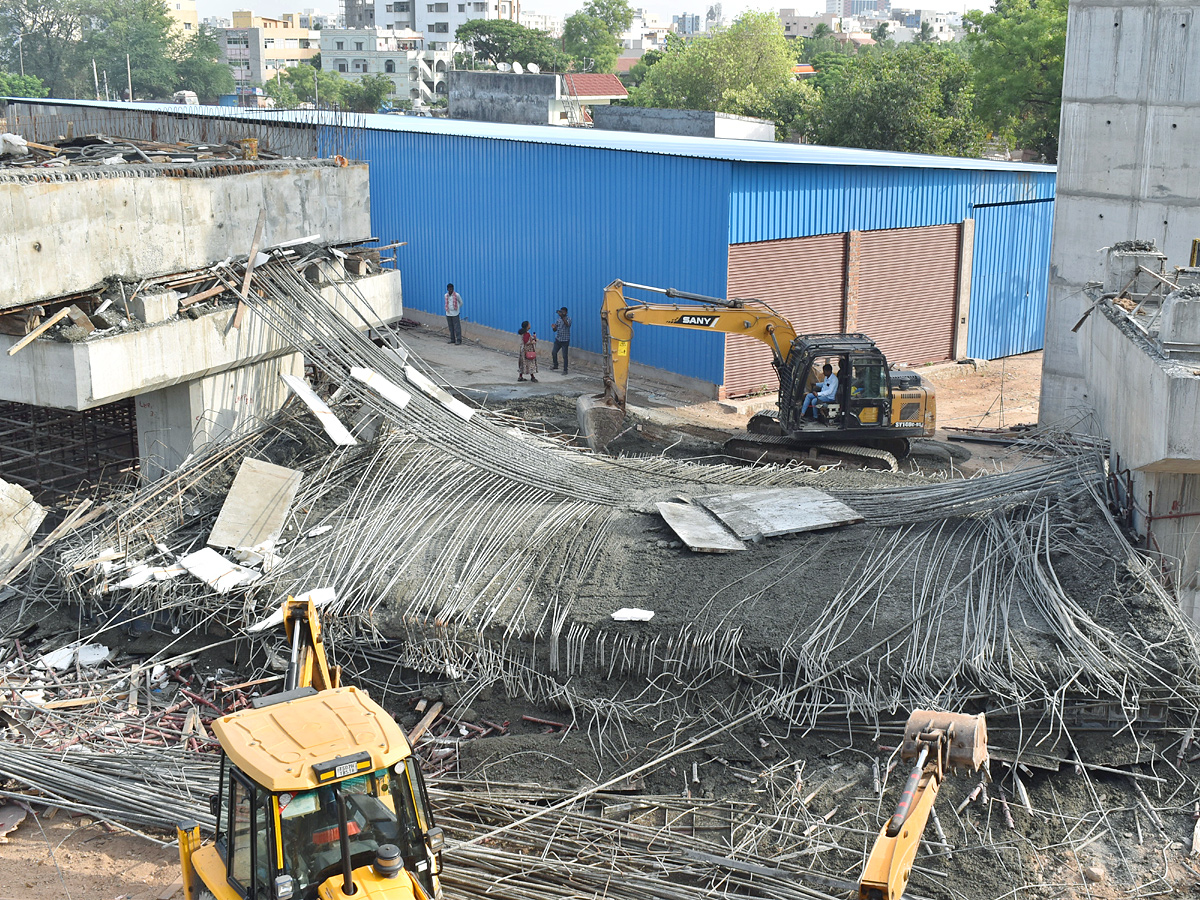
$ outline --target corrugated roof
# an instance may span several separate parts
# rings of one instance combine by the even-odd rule
[[[192,116],[202,115],[251,121],[270,120],[310,125],[357,126],[373,130],[405,132],[602,149],[743,162],[814,165],[859,166],[1016,172],[1055,173],[1056,166],[823,146],[625,132],[532,125],[514,125],[463,120],[375,114],[355,115],[307,110],[260,110],[206,106],[182,106],[174,104],[135,104],[141,110]],[[76,100],[23,100],[29,104],[129,108],[129,104]]]

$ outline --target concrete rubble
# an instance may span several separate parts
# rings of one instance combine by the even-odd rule
[[[494,890],[498,871],[521,896],[700,898],[717,892],[792,898],[844,897],[905,778],[895,750],[909,709],[987,712],[992,761],[981,779],[949,779],[913,875],[914,896],[1059,896],[1102,881],[1138,895],[1187,889],[1200,875],[1190,858],[1200,758],[1200,646],[1150,564],[1130,547],[1110,511],[1111,488],[1097,444],[1043,431],[1022,437],[1037,457],[1010,472],[969,479],[824,468],[729,465],[652,456],[609,459],[469,402],[407,348],[382,350],[347,319],[367,301],[351,281],[331,300],[305,277],[303,257],[274,250],[249,275],[248,316],[302,349],[316,374],[308,389],[272,417],[205,446],[163,477],[107,499],[98,515],[84,510],[13,582],[14,593],[0,603],[0,798],[67,809],[149,833],[184,813],[211,827],[206,801],[215,773],[210,721],[278,688],[285,651],[277,628],[252,630],[286,595],[327,588],[326,633],[350,683],[363,684],[408,728],[435,787],[436,814],[451,836],[446,890],[480,899]],[[737,525],[739,552],[699,554],[679,544],[663,517],[678,507],[761,517]],[[286,502],[263,501],[234,538],[212,539],[225,510],[249,513],[241,472],[263,464],[290,472]],[[378,421],[375,436],[339,441],[325,414],[342,425]],[[827,516],[815,524],[781,494],[818,497]],[[37,662],[68,645],[72,660],[63,671]],[[101,643],[112,652],[85,667],[79,653]]]

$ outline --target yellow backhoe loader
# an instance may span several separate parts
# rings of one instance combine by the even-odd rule
[[[900,900],[908,882],[921,839],[943,779],[951,767],[978,771],[987,760],[987,739],[985,718],[982,714],[976,716],[915,709],[907,721],[900,751],[901,759],[913,765],[893,816],[882,826],[859,883],[859,900]]]
[[[440,900],[442,830],[434,825],[419,766],[399,725],[360,689],[340,685],[340,670],[328,665],[315,602],[290,598],[283,605],[283,623],[291,651],[282,693],[257,699],[252,707],[214,720],[211,726],[222,748],[220,791],[209,801],[217,822],[214,842],[203,844],[197,823],[183,822],[177,828],[186,900],[343,900]]]
[[[863,334],[798,334],[793,324],[757,300],[722,299],[676,290],[625,283],[617,279],[605,289],[602,310],[602,350],[605,362],[604,393],[578,400],[578,414],[581,430],[593,450],[602,450],[620,433],[625,415],[631,343],[635,323],[744,335],[770,346],[779,383],[778,412],[753,416],[745,432],[736,433],[726,444],[726,453],[752,459],[789,457],[809,448],[844,449],[855,455],[892,458],[907,455],[909,438],[935,434],[935,396],[916,372],[890,371],[885,355]],[[815,406],[815,417],[802,415],[803,401],[827,363],[838,375],[836,396]],[[656,292],[687,303],[649,303],[625,298],[625,287]]]

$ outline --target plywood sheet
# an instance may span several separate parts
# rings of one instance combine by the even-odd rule
[[[699,552],[715,552],[720,553],[746,549],[745,545],[731,534],[728,528],[702,507],[684,503],[672,502],[657,502],[657,507],[667,524],[690,549]]]
[[[280,535],[285,519],[300,485],[302,472],[248,457],[243,460],[207,542],[210,546],[226,548],[251,548],[276,541]]]
[[[840,526],[863,521],[863,517],[850,507],[827,494],[811,487],[769,489],[734,493],[698,498],[699,502],[723,523],[741,540],[750,540],[758,536],[769,537]]]

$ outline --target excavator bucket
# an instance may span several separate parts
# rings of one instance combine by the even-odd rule
[[[987,735],[984,715],[970,715],[927,710],[914,710],[907,721],[900,753],[903,760],[912,762],[919,754],[922,742],[918,740],[919,736],[931,732],[940,731],[945,734],[948,742],[948,764],[953,767],[977,771],[987,759]]]
[[[625,416],[624,410],[606,403],[604,395],[591,396],[583,395],[577,400],[577,416],[581,434],[594,452],[604,452],[609,444],[621,433]]]

